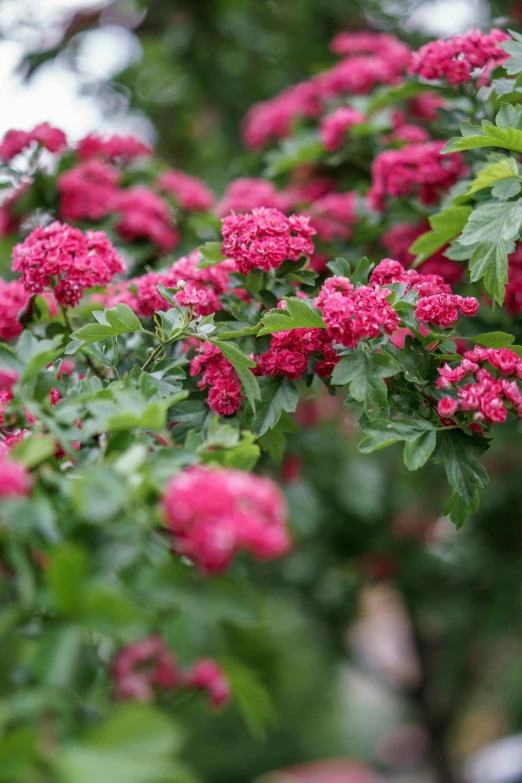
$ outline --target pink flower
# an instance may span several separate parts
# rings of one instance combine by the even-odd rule
[[[43,123],[36,126],[32,131],[10,130],[6,133],[3,140],[0,144],[0,160],[6,162],[10,160],[34,142],[36,142],[48,150],[52,153],[57,153],[62,151],[67,145],[67,140],[65,134],[60,130],[51,126],[47,123]]]
[[[126,240],[147,239],[154,244],[163,252],[169,252],[178,244],[179,236],[174,224],[169,206],[161,197],[145,186],[135,186],[125,190],[119,191],[114,200],[114,208],[121,216],[116,228],[120,235]]]
[[[378,285],[362,286],[354,290],[348,278],[332,277],[327,280],[320,291],[315,303],[320,310],[327,326],[326,333],[334,343],[339,343],[348,348],[355,348],[361,339],[377,337],[383,331],[390,335],[398,328],[399,318],[387,300],[390,293],[388,289],[381,289]]]
[[[261,208],[256,208],[246,214],[232,214],[222,220],[222,232],[223,238],[222,253],[237,263],[238,271],[247,275],[252,269],[257,268],[267,271],[278,267],[286,260],[298,261],[302,255],[312,255],[314,247],[311,238],[316,232],[310,224],[310,217],[294,215],[287,217],[276,209]]]
[[[475,315],[478,309],[479,305],[478,301],[473,297],[464,298],[458,295],[442,293],[421,297],[416,305],[415,311],[415,315],[418,321],[422,323],[430,323],[445,328],[449,328],[458,320],[459,314],[458,310],[461,310],[462,315]]]
[[[76,151],[79,158],[84,160],[96,157],[104,157],[110,160],[120,159],[127,162],[140,157],[150,157],[153,153],[153,149],[141,141],[131,136],[125,136],[113,135],[105,139],[96,134],[92,133],[80,140]]]
[[[231,212],[249,212],[255,208],[262,207],[277,209],[283,212],[288,212],[290,205],[290,199],[283,193],[278,192],[274,185],[267,180],[245,177],[234,180],[228,187],[218,206],[218,214],[223,217]]]
[[[183,679],[176,660],[159,635],[152,635],[129,645],[119,652],[112,664],[111,673],[116,682],[114,695],[117,700],[129,699],[146,702],[152,700],[155,688],[161,691],[168,691],[180,686]]]
[[[286,529],[287,509],[282,495],[273,480],[227,468],[214,469],[198,466],[187,469],[170,480],[166,488],[163,499],[164,514],[171,531],[176,537],[175,549],[180,554],[189,557],[205,572],[222,572],[239,550],[245,550],[262,560],[280,556],[288,550],[290,542]]]
[[[458,401],[450,397],[445,397],[439,401],[438,406],[438,412],[441,418],[451,418],[457,411],[459,406]]]
[[[203,211],[210,210],[214,204],[214,195],[204,182],[198,178],[189,175],[179,170],[170,169],[159,176],[156,182],[156,187],[161,190],[174,196],[181,209],[185,211]]]
[[[60,215],[63,220],[68,221],[90,220],[97,221],[103,218],[113,209],[120,176],[119,172],[113,167],[96,159],[90,159],[66,171],[57,178],[57,187],[60,194]]]
[[[19,317],[27,306],[29,302],[29,295],[20,281],[17,280],[8,282],[0,278],[0,339],[8,341],[13,340],[21,334],[23,327],[19,321]]]
[[[1,368],[0,366],[0,392],[3,392],[7,391],[11,392],[13,387],[19,379],[19,375],[17,371],[13,369]]]
[[[323,118],[320,125],[320,136],[326,151],[333,152],[341,147],[348,131],[354,124],[359,124],[363,123],[365,119],[364,115],[360,112],[347,106],[341,106]]]
[[[225,358],[218,347],[205,341],[202,346],[202,351],[191,360],[190,367],[190,375],[194,377],[204,372],[198,383],[199,388],[203,389],[209,386],[208,403],[211,410],[221,415],[233,415],[241,406],[242,396],[238,376],[229,360]]]
[[[190,688],[206,690],[208,692],[212,706],[217,708],[222,706],[228,702],[230,697],[230,685],[226,676],[222,668],[216,661],[206,658],[202,658],[195,663],[192,668],[185,677],[185,685]]]
[[[0,450],[0,498],[4,498],[9,497],[14,498],[29,495],[31,489],[32,481],[30,475],[22,465],[8,458],[3,450]]]
[[[417,196],[424,205],[434,205],[467,170],[460,153],[446,156],[440,154],[445,143],[438,140],[419,144],[415,144],[396,150],[387,150],[377,155],[372,164],[372,185],[368,194],[369,203],[372,209],[382,212],[385,208],[387,196],[402,198]]]
[[[471,81],[477,71],[483,68],[483,73],[478,82],[485,83],[482,77],[485,71],[486,76],[497,65],[508,59],[508,55],[498,44],[505,40],[509,40],[509,35],[498,29],[493,28],[490,33],[484,34],[478,30],[471,30],[464,35],[456,35],[447,40],[439,40],[433,41],[423,46],[413,54],[409,72],[415,74],[428,81],[446,79],[453,87],[466,82]]]
[[[97,285],[104,286],[111,282],[115,274],[124,272],[123,262],[103,231],[89,231],[84,234],[78,229],[56,221],[45,228],[37,227],[22,243],[15,246],[13,250],[13,270],[22,273],[21,281],[26,291],[33,294],[40,294],[52,286],[57,301],[68,306],[76,306],[80,300],[84,291]]]

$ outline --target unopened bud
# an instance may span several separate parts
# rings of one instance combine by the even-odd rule
[[[182,290],[186,287],[187,284],[185,280],[181,279],[177,281],[176,286],[177,289]]]

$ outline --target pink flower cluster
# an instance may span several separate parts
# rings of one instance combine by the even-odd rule
[[[203,211],[210,210],[214,204],[214,195],[212,192],[202,180],[178,170],[170,169],[161,174],[156,181],[156,187],[160,190],[173,196],[183,211]]]
[[[419,298],[435,296],[441,294],[451,294],[451,289],[441,276],[434,274],[424,274],[412,269],[407,270],[396,260],[389,258],[384,258],[374,269],[370,277],[370,283],[382,286],[398,283],[407,286],[407,290],[413,289],[419,292]]]
[[[148,318],[152,317],[156,311],[168,309],[168,304],[158,291],[158,284],[163,284],[166,288],[174,289],[181,285],[174,297],[181,306],[192,306],[195,314],[205,316],[221,310],[220,296],[228,289],[229,274],[235,267],[234,261],[226,260],[212,267],[197,269],[201,257],[198,251],[194,251],[176,261],[169,270],[157,272],[149,272],[144,275],[131,279],[122,284],[118,284],[109,289],[106,306],[111,307],[120,302],[125,303],[139,315]]]
[[[409,248],[420,235],[430,230],[430,224],[426,221],[420,224],[400,223],[395,225],[381,235],[381,242],[393,258],[398,260],[404,267],[408,267],[413,263],[415,255],[409,252]],[[438,274],[449,284],[461,281],[465,269],[464,265],[450,260],[443,255],[448,246],[444,246],[423,263],[419,268],[425,274]]]
[[[508,258],[509,262],[509,266],[508,270],[509,280],[506,287],[505,306],[510,315],[517,316],[522,313],[522,243],[517,243],[514,253],[510,254]]]
[[[73,221],[88,220],[97,221],[102,219],[111,212],[115,205],[115,199],[118,189],[120,174],[116,168],[98,159],[89,159],[75,166],[61,174],[57,179],[57,186],[60,196],[60,218],[65,221]]]
[[[110,283],[115,274],[124,272],[123,262],[103,231],[89,231],[84,234],[78,229],[56,221],[46,227],[37,227],[22,243],[15,246],[13,250],[13,270],[21,273],[21,281],[26,291],[32,294],[40,294],[50,287],[54,288],[54,295],[58,303],[73,307],[77,305],[85,290],[99,285],[104,286]]]
[[[230,697],[230,687],[227,679],[219,664],[210,659],[199,659],[188,673],[182,673],[176,659],[160,636],[155,634],[132,643],[120,651],[112,663],[111,674],[115,681],[114,698],[118,700],[129,699],[141,702],[150,702],[154,697],[155,690],[162,693],[186,688],[207,690],[212,707],[218,707],[224,705]]]
[[[121,160],[127,162],[140,157],[147,157],[153,154],[153,149],[141,141],[131,136],[125,136],[113,135],[105,139],[97,134],[92,133],[83,138],[78,144],[76,152],[80,159],[84,160],[96,157],[101,157],[111,160]]]
[[[12,392],[12,389],[19,379],[19,374],[16,370],[7,368],[0,367],[0,392]]]
[[[314,370],[320,377],[328,377],[339,359],[330,339],[324,329],[316,328],[312,329],[298,328],[274,333],[271,338],[271,344],[269,349],[265,354],[255,357],[257,365],[255,371],[255,375],[269,375],[273,377],[284,374],[289,380],[295,380],[303,376],[307,369],[309,360],[316,354],[322,357],[315,363]]]
[[[448,294],[443,294],[445,293],[422,297],[417,303],[415,309],[415,315],[418,321],[425,324],[429,323],[444,328],[449,328],[459,319],[459,309],[462,316],[473,316],[477,313],[479,306],[478,300],[474,297],[461,297],[460,295]]]
[[[198,387],[203,390],[209,385],[208,403],[211,410],[221,416],[232,415],[240,408],[242,399],[241,387],[237,374],[229,360],[225,358],[219,348],[211,343],[204,342],[201,351],[192,359],[190,365],[190,376],[195,377],[202,374],[201,378],[198,382]]]
[[[505,421],[508,411],[507,405],[522,420],[522,395],[520,389],[522,378],[522,360],[515,352],[507,348],[493,349],[477,346],[472,350],[465,352],[463,360],[452,369],[447,363],[439,370],[438,389],[455,389],[457,397],[446,397],[440,400],[438,406],[439,415],[444,419],[450,418],[460,411],[469,414],[473,422],[498,423]]]
[[[339,343],[348,348],[355,348],[362,338],[376,338],[383,330],[389,335],[399,326],[399,318],[387,300],[390,290],[381,289],[377,284],[355,288],[348,278],[334,276],[327,279],[316,298],[315,305],[321,310],[322,316],[327,326],[326,332],[334,343]]]
[[[471,81],[476,71],[481,70],[479,85],[486,83],[487,77],[492,69],[508,59],[508,55],[499,45],[502,41],[509,40],[509,34],[495,28],[489,33],[485,34],[478,30],[472,30],[464,35],[456,35],[447,40],[436,40],[421,47],[417,52],[413,53],[409,72],[429,81],[434,80],[446,79],[448,83],[454,86]]]
[[[411,52],[408,46],[399,40],[393,35],[385,33],[376,33],[368,31],[349,32],[343,31],[335,36],[330,45],[332,52],[342,57],[348,57],[352,55],[375,54],[399,63],[401,68],[405,68],[410,63]]]
[[[7,162],[20,153],[34,142],[45,148],[52,153],[56,153],[60,152],[67,147],[67,140],[65,134],[60,130],[51,126],[47,123],[43,123],[36,126],[32,131],[12,130],[7,131],[0,145],[0,161]]]
[[[26,307],[29,301],[29,296],[21,282],[17,280],[8,282],[0,277],[0,339],[6,341],[12,340],[19,336],[23,329],[18,317]]]
[[[244,177],[234,180],[228,187],[218,206],[218,214],[223,217],[231,212],[248,212],[258,207],[274,208],[286,213],[289,209],[289,200],[284,193],[278,192],[273,183],[262,179]]]
[[[227,568],[235,554],[240,550],[246,550],[259,559],[266,560],[281,556],[288,551],[290,540],[286,527],[288,513],[285,501],[277,485],[270,479],[231,469],[214,469],[198,466],[187,469],[170,480],[166,488],[163,500],[164,513],[170,529],[176,537],[176,552],[190,558],[205,572],[220,572]]]
[[[311,237],[317,232],[310,224],[310,218],[302,215],[292,215],[288,218],[278,210],[259,207],[246,214],[232,214],[222,220],[222,232],[223,238],[222,251],[224,255],[236,261],[239,272],[247,274],[255,268],[265,271],[278,268],[285,260],[297,261],[301,256],[310,256],[314,249]]]
[[[5,454],[4,450],[0,449],[0,498],[9,498],[24,497],[30,493],[32,482],[30,475],[22,465],[12,460]]]
[[[159,247],[162,252],[169,252],[178,244],[179,235],[173,223],[171,211],[168,204],[157,194],[147,187],[138,185],[118,192],[113,200],[113,208],[121,216],[116,228],[124,240],[131,241],[138,239],[147,239]]]
[[[409,146],[400,149],[387,150],[376,156],[372,165],[372,183],[368,196],[369,203],[372,209],[383,212],[386,204],[386,196],[403,198],[417,196],[424,205],[433,205],[465,174],[467,169],[459,152],[445,157],[440,154],[445,142],[433,141]]]
[[[479,306],[478,300],[473,297],[463,297],[452,294],[450,286],[445,282],[441,276],[434,274],[428,275],[420,273],[416,270],[405,270],[398,261],[391,259],[383,259],[374,269],[370,278],[371,283],[380,286],[396,283],[407,285],[407,290],[412,289],[418,291],[419,297],[415,310],[416,319],[422,323],[431,323],[447,329],[459,318],[459,311],[464,315],[475,315]]]
[[[376,36],[371,44],[367,33],[341,34],[334,40],[333,47],[336,53],[344,52],[342,60],[329,69],[310,79],[287,88],[273,99],[257,104],[250,109],[244,122],[244,138],[246,146],[253,149],[261,148],[270,138],[286,138],[291,132],[297,118],[315,118],[321,113],[330,99],[346,94],[367,94],[378,84],[397,84],[410,62],[410,49],[391,35],[380,36],[380,47]]]
[[[347,240],[351,235],[351,228],[359,219],[356,211],[357,207],[357,191],[348,191],[343,193],[332,192],[322,196],[309,205],[306,209],[310,217],[310,223],[317,234],[318,238],[326,242],[331,242],[337,237]]]
[[[320,134],[323,145],[328,152],[332,152],[342,147],[343,143],[350,128],[355,124],[360,124],[364,122],[365,118],[363,113],[347,106],[341,106],[323,118],[320,125]]]

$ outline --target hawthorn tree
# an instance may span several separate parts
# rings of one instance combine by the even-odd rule
[[[129,137],[89,135],[75,145],[45,122],[29,132],[10,130],[0,145],[5,196],[1,212],[5,279],[0,280],[0,454],[3,723],[0,780],[193,781],[181,752],[184,709],[203,690],[211,707],[237,709],[254,732],[262,730],[271,713],[270,698],[237,637],[262,620],[262,597],[252,573],[308,544],[297,512],[292,520],[275,478],[280,462],[287,480],[293,466],[284,454],[314,400],[341,399],[360,430],[360,450],[364,455],[401,442],[406,469],[418,472],[431,462],[449,487],[442,510],[459,528],[477,512],[489,480],[481,458],[504,425],[522,418],[521,278],[520,274],[522,109],[518,103],[522,37],[493,29],[428,44],[415,52],[390,34],[340,33],[331,44],[339,62],[250,110],[244,125],[245,145],[265,155],[265,179],[237,178],[219,201],[204,182],[165,165],[147,145]],[[422,685],[416,694],[433,741],[433,761],[441,780],[452,780],[444,748],[446,721],[432,709]],[[420,625],[414,626],[424,676],[429,674]],[[333,612],[337,639],[346,622],[341,599]]]

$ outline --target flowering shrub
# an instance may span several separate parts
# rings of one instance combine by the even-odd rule
[[[258,150],[277,139],[279,146],[266,152],[267,180],[239,178],[218,202],[204,183],[155,159],[152,150],[134,138],[89,136],[71,148],[61,132],[48,126],[8,133],[0,146],[8,192],[2,208],[2,232],[14,245],[0,283],[0,485],[2,590],[9,610],[3,622],[15,653],[5,672],[10,688],[4,728],[16,746],[18,732],[40,730],[25,778],[84,781],[77,770],[103,746],[120,778],[137,764],[136,783],[160,779],[176,744],[169,715],[203,690],[215,708],[229,703],[252,722],[245,694],[256,692],[264,721],[268,696],[239,649],[229,649],[226,628],[260,622],[249,579],[254,560],[275,561],[299,543],[299,528],[270,472],[283,457],[287,435],[309,416],[295,411],[303,393],[309,405],[339,391],[362,433],[360,449],[365,454],[401,442],[407,469],[418,470],[429,461],[444,466],[450,493],[443,510],[460,527],[476,510],[489,476],[479,460],[503,421],[522,412],[519,267],[522,214],[520,163],[522,114],[515,78],[495,78],[499,64],[513,77],[522,69],[522,42],[495,31],[432,44],[416,53],[389,34],[340,34],[331,47],[342,59],[327,70],[251,110],[245,122],[245,143]],[[129,726],[141,739],[128,760],[109,748]],[[476,125],[465,121],[461,137],[447,140],[464,103]],[[151,744],[151,768],[139,767],[146,741],[159,735],[167,739]],[[283,475],[290,484],[299,473],[299,464],[288,460]],[[468,82],[465,96],[451,88]],[[31,699],[15,699],[26,686]],[[491,87],[477,93],[487,74]],[[498,148],[484,159],[478,149]]]

